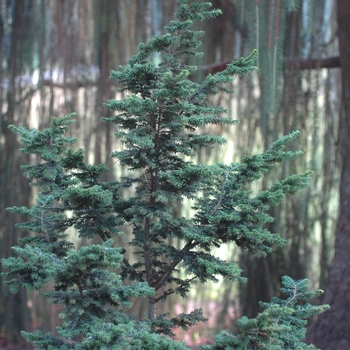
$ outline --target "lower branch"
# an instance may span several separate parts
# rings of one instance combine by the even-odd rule
[[[341,66],[340,59],[339,55],[333,57],[329,57],[317,59],[286,59],[284,62],[284,68],[289,69],[287,68],[293,67],[299,70],[313,69],[328,68],[326,69],[333,68],[337,68]],[[224,60],[226,61],[215,62],[211,64],[205,65],[198,68],[203,70],[207,73],[215,74],[216,73],[225,70],[227,65],[233,61],[231,60]]]
[[[161,279],[157,281],[157,283],[152,287],[154,287],[156,291],[162,287],[166,282],[177,265],[181,262],[182,258],[180,257],[172,262],[169,267],[167,272],[163,275]],[[181,256],[185,255],[187,252],[195,246],[195,243],[191,242],[188,242],[181,250],[180,252]]]

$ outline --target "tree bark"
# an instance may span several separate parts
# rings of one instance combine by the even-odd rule
[[[23,155],[18,154],[18,145],[15,134],[8,129],[8,125],[18,123],[21,125],[27,125],[25,120],[16,121],[15,114],[17,107],[15,101],[20,87],[16,79],[20,74],[23,63],[21,60],[20,50],[21,34],[24,30],[23,25],[24,21],[23,16],[25,12],[25,3],[17,0],[14,4],[13,16],[12,19],[13,27],[11,35],[10,58],[8,66],[9,80],[10,87],[7,92],[7,101],[8,109],[6,115],[2,121],[4,129],[5,141],[2,149],[0,147],[0,212],[1,222],[0,231],[2,235],[1,257],[8,257],[13,254],[11,247],[17,244],[17,239],[21,237],[22,233],[19,229],[14,226],[19,218],[5,211],[6,207],[15,206],[28,206],[29,198],[29,188],[28,183],[23,177],[20,165],[26,162]],[[19,335],[21,330],[30,330],[29,310],[27,304],[27,298],[26,291],[22,290],[16,294],[10,293],[9,288],[1,285],[3,298],[3,305],[0,317],[0,325],[4,332],[5,339],[15,348],[19,349],[26,344],[25,340]]]
[[[336,231],[335,244],[335,255],[329,271],[324,298],[324,302],[330,305],[331,309],[320,316],[315,324],[309,331],[308,336],[308,340],[323,350],[331,350],[335,349],[340,350],[350,349],[350,318],[349,314],[350,306],[350,156],[350,48],[350,2],[347,0],[337,0],[338,32],[339,46],[342,80],[342,107],[340,119],[340,129],[339,131],[342,166],[340,186],[340,209]]]

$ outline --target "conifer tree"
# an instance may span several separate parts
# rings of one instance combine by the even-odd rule
[[[282,246],[289,242],[264,227],[274,219],[268,213],[269,206],[279,204],[286,194],[294,194],[307,185],[310,173],[290,176],[253,195],[248,186],[279,163],[292,160],[301,155],[301,151],[287,151],[285,146],[299,134],[294,132],[277,140],[262,154],[243,157],[241,163],[205,165],[195,163],[193,158],[200,149],[223,145],[226,141],[221,137],[199,132],[200,128],[209,125],[230,125],[236,122],[225,115],[226,111],[223,107],[211,105],[207,97],[221,93],[233,93],[228,87],[234,76],[247,73],[255,69],[256,51],[229,64],[224,71],[208,76],[200,83],[192,82],[189,77],[196,67],[187,64],[188,58],[201,56],[198,50],[203,32],[192,30],[193,22],[218,16],[221,11],[211,9],[210,2],[179,0],[177,16],[165,29],[165,34],[153,37],[148,43],[140,45],[137,54],[124,66],[110,75],[126,94],[122,100],[110,100],[104,105],[116,114],[104,121],[115,124],[117,137],[123,144],[123,149],[112,154],[120,166],[128,170],[127,176],[112,182],[101,182],[100,175],[108,170],[105,165],[89,165],[85,163],[83,149],[74,150],[70,145],[76,141],[65,134],[74,119],[72,115],[54,119],[50,128],[42,131],[11,126],[23,145],[22,152],[39,156],[39,163],[23,166],[24,173],[40,191],[33,208],[13,207],[8,211],[27,217],[28,221],[17,226],[30,233],[14,249],[15,256],[1,261],[7,270],[3,275],[12,292],[16,292],[21,288],[40,290],[45,283],[54,282],[53,290],[41,294],[52,303],[62,304],[64,308],[60,315],[63,320],[56,334],[26,333],[22,335],[39,349],[186,349],[185,345],[170,338],[175,327],[187,328],[205,320],[201,310],[173,317],[157,314],[156,304],[174,293],[186,298],[192,285],[198,282],[217,281],[218,275],[233,281],[245,281],[238,266],[213,255],[212,249],[233,242],[242,249],[261,256],[270,253],[273,245]],[[233,337],[225,333],[218,335],[216,349],[264,348],[256,344],[289,344],[284,331],[292,332],[295,343],[302,340],[306,317],[324,311],[323,307],[301,308],[296,304],[297,298],[307,299],[320,292],[307,292],[305,281],[294,281],[286,276],[283,290],[287,292],[287,301],[276,300],[264,305],[265,311],[254,320],[241,319],[242,335]],[[145,297],[148,303],[148,314],[141,320],[125,313],[123,308],[130,306],[130,297]],[[91,244],[77,249],[68,239],[67,230],[73,226],[79,237],[92,238],[100,237],[102,244]],[[125,225],[131,226],[133,238],[127,247],[115,247],[113,237],[120,234]],[[194,217],[176,216],[174,205],[187,199],[193,200]],[[136,263],[123,257],[127,249],[131,249],[137,258]],[[161,63],[155,64],[151,58],[155,52],[161,53]],[[127,187],[134,193],[125,199],[123,192]],[[169,238],[175,238],[181,245],[170,244]],[[290,293],[297,291],[293,299]]]
[[[322,294],[321,290],[308,291],[308,280],[306,279],[295,281],[288,276],[282,276],[282,282],[281,293],[285,295],[285,299],[274,297],[270,303],[259,303],[263,310],[255,319],[249,319],[245,316],[241,317],[238,321],[240,332],[237,336],[226,331],[223,331],[216,336],[214,346],[202,346],[201,349],[206,350],[219,350],[230,349],[243,350],[264,349],[269,350],[316,349],[313,345],[306,344],[303,342],[306,332],[307,319],[328,309],[327,305],[316,306],[308,303],[307,301]]]

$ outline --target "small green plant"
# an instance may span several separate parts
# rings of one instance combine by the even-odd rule
[[[83,149],[73,150],[70,145],[76,141],[65,134],[73,120],[73,115],[54,119],[51,128],[42,131],[11,126],[23,145],[22,152],[36,155],[40,161],[36,164],[23,166],[24,173],[40,191],[34,207],[12,207],[7,210],[28,218],[27,222],[17,225],[30,234],[20,240],[21,246],[14,247],[15,256],[1,261],[8,271],[2,274],[13,293],[22,288],[39,291],[45,283],[53,282],[53,290],[41,294],[51,302],[63,305],[62,323],[53,334],[23,332],[23,336],[38,349],[186,349],[185,344],[170,339],[176,326],[185,329],[205,320],[201,310],[174,316],[157,314],[156,304],[175,293],[185,298],[196,282],[216,281],[218,275],[233,281],[244,281],[239,267],[212,254],[212,249],[233,242],[242,249],[259,256],[271,253],[273,245],[283,246],[289,243],[279,235],[270,232],[264,225],[274,220],[268,213],[269,206],[279,204],[286,194],[294,194],[308,184],[310,173],[292,175],[255,195],[249,189],[249,185],[260,178],[278,163],[289,161],[301,155],[301,151],[286,151],[286,145],[299,134],[294,132],[279,139],[263,154],[243,157],[242,163],[206,165],[198,164],[190,160],[198,150],[226,143],[222,137],[197,132],[199,128],[211,124],[235,124],[234,120],[226,116],[224,107],[210,105],[207,96],[233,92],[227,88],[234,76],[255,70],[256,51],[229,64],[224,71],[208,76],[199,84],[188,79],[196,67],[187,65],[186,58],[201,56],[197,51],[203,31],[192,31],[193,22],[217,16],[221,11],[211,9],[210,2],[179,0],[176,18],[165,29],[165,33],[140,46],[137,54],[120,71],[111,71],[111,76],[127,94],[122,100],[110,100],[104,105],[115,112],[115,116],[104,120],[116,125],[116,136],[125,147],[112,154],[121,167],[127,168],[128,174],[117,181],[103,182],[99,176],[108,170],[105,165],[89,165],[85,163]],[[299,306],[297,302],[320,292],[306,292],[306,281],[294,281],[286,277],[282,283],[288,299],[262,305],[266,308],[255,320],[240,319],[241,335],[235,336],[223,333],[217,336],[215,349],[259,349],[258,344],[276,344],[275,348],[292,348],[301,342],[307,317],[322,312],[324,307]],[[124,313],[132,298],[147,298],[148,313],[142,320]],[[67,238],[67,230],[74,226],[79,237],[101,239],[101,244],[93,244],[76,248]],[[194,217],[189,218],[174,213],[174,206],[186,199],[193,200]],[[133,237],[126,247],[115,247],[113,237],[121,234],[124,226],[131,227]],[[160,64],[152,63],[152,56],[156,51],[163,57]],[[130,261],[123,256],[129,248],[137,258]],[[127,199],[122,194],[126,188],[132,193]],[[291,299],[292,289],[296,294]]]
[[[321,290],[308,291],[308,280],[306,279],[296,281],[287,276],[282,276],[282,282],[281,293],[285,295],[285,299],[280,299],[276,297],[269,303],[260,303],[263,310],[255,319],[249,319],[245,316],[241,317],[238,322],[240,333],[236,335],[223,331],[216,336],[214,346],[204,346],[200,349],[207,350],[222,350],[227,349],[245,350],[262,349],[275,350],[284,349],[288,350],[297,349],[315,349],[314,345],[308,345],[303,342],[306,333],[307,319],[323,312],[329,308],[327,305],[316,306],[308,303],[307,301],[322,294]]]

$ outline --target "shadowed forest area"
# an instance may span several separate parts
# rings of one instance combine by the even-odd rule
[[[191,346],[210,343],[214,333],[221,329],[236,330],[235,320],[242,314],[253,317],[260,311],[258,301],[269,301],[280,287],[281,276],[288,275],[295,279],[309,278],[311,287],[326,290],[321,300],[315,302],[329,304],[332,308],[310,324],[307,339],[322,349],[350,349],[350,344],[350,263],[349,244],[350,196],[350,3],[345,0],[213,0],[213,6],[222,10],[222,15],[198,25],[206,32],[201,49],[205,56],[187,63],[199,65],[199,69],[190,76],[194,81],[224,69],[227,63],[242,56],[246,56],[255,48],[259,50],[256,72],[234,79],[234,95],[215,97],[214,103],[228,108],[230,117],[239,120],[239,124],[227,126],[211,126],[211,133],[227,138],[227,147],[200,151],[198,162],[208,164],[239,161],[243,155],[249,155],[266,150],[274,140],[295,130],[301,131],[291,147],[303,150],[304,156],[292,162],[284,163],[261,181],[253,191],[265,188],[287,174],[314,171],[310,186],[270,211],[275,220],[268,229],[290,240],[290,245],[277,249],[266,257],[255,258],[242,252],[233,245],[219,252],[228,261],[236,261],[249,281],[242,285],[223,280],[216,284],[198,285],[186,303],[173,296],[161,305],[159,313],[174,309],[179,313],[201,308],[209,321],[177,336]],[[87,161],[91,164],[105,163],[112,170],[104,175],[106,181],[122,176],[124,171],[109,155],[122,145],[115,140],[113,124],[101,123],[101,118],[114,115],[102,105],[107,99],[123,97],[115,83],[108,79],[111,70],[125,64],[136,51],[137,45],[160,33],[173,17],[177,7],[176,0],[0,0],[0,225],[1,259],[12,255],[11,248],[23,234],[14,224],[22,219],[4,210],[12,206],[30,206],[36,195],[19,166],[35,160],[18,152],[19,145],[15,134],[7,128],[11,124],[42,129],[48,127],[53,117],[76,112],[76,120],[71,129],[70,136],[79,138],[76,146],[85,148]],[[19,330],[53,331],[60,323],[58,306],[42,300],[38,292],[12,294],[0,283],[0,345],[21,349],[27,346]],[[147,306],[136,302],[130,311],[143,316]],[[175,209],[185,214],[190,212],[190,204],[184,203]],[[71,238],[77,246],[87,243],[72,233]],[[121,246],[129,241],[128,232],[119,238]],[[155,63],[160,58],[154,55]]]

